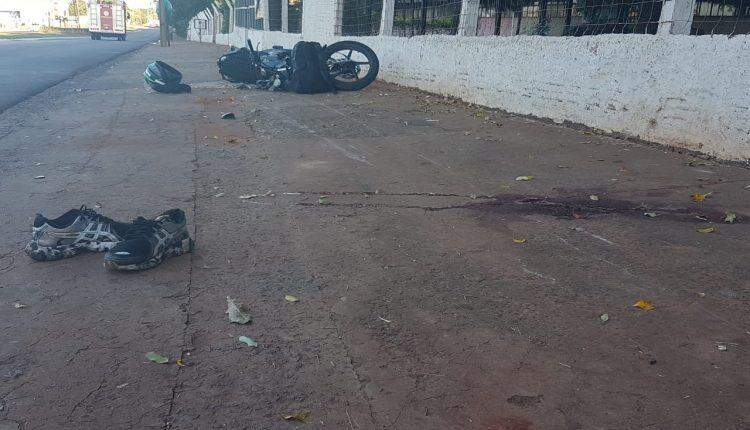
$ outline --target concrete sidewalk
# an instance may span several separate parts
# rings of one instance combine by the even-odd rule
[[[6,221],[0,225],[0,429],[194,428],[261,429],[408,429],[747,428],[750,424],[748,235],[750,231],[750,170],[475,107],[428,94],[378,83],[361,92],[308,96],[237,89],[219,81],[214,61],[223,50],[207,44],[179,43],[168,49],[150,46],[65,82],[0,115],[0,198]],[[196,253],[171,259],[153,270],[127,275],[105,272],[98,253],[50,263],[34,263],[21,252],[35,212],[54,216],[83,203],[122,220],[179,206],[187,211],[197,243]],[[145,90],[140,78],[145,65],[158,57],[177,67],[194,86],[192,95],[160,95]],[[227,295],[249,306],[254,321],[246,327],[230,324],[225,313]],[[162,366],[145,360],[150,350],[171,358]],[[309,410],[306,426],[282,417]],[[260,344],[252,349],[236,340],[243,334]],[[632,306],[639,299],[654,303],[650,312]],[[694,193],[711,193],[702,204],[690,200]],[[221,112],[236,112],[238,120],[220,120]],[[723,223],[727,211],[738,215],[734,224]],[[713,225],[713,234],[696,231]],[[318,204],[324,194],[332,204]]]

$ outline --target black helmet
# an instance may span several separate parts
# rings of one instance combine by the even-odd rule
[[[177,70],[171,66],[161,61],[156,61],[148,65],[143,75],[146,83],[157,92],[168,93],[178,93],[191,92],[191,86],[180,83],[182,79],[182,74]]]

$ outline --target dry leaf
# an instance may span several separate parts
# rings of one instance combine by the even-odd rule
[[[530,181],[534,179],[534,177],[532,176],[519,176],[514,179],[517,181]]]
[[[701,228],[697,229],[697,232],[705,234],[712,233],[716,231],[715,227],[709,227],[705,228]]]
[[[227,309],[225,313],[227,313],[231,323],[246,324],[251,322],[252,318],[249,313],[249,310],[243,305],[237,303],[227,295]]]
[[[694,202],[702,202],[708,197],[713,193],[711,193],[710,192],[705,194],[697,193],[692,195],[691,197]]]
[[[289,302],[298,302],[299,300],[300,299],[295,296],[291,295],[285,295],[284,299]]]
[[[632,306],[648,311],[655,309],[655,306],[649,301],[641,300],[639,300]]]
[[[311,415],[311,411],[304,411],[293,414],[283,416],[284,420],[291,421],[306,422],[307,418]]]
[[[733,223],[736,221],[736,217],[737,218],[735,213],[727,212],[725,218],[724,217],[724,222],[729,223]]]
[[[513,241],[514,243],[521,244],[525,243],[528,240],[524,238],[514,238]]]

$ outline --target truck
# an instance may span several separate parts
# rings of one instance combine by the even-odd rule
[[[121,41],[125,41],[127,36],[127,8],[125,0],[92,0],[88,2],[89,20],[89,32],[92,40],[101,40],[102,37],[115,37]]]

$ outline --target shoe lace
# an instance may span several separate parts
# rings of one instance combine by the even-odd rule
[[[149,236],[151,234],[159,227],[159,223],[155,221],[146,219],[142,217],[138,217],[133,221],[125,235],[126,240],[130,239],[141,238],[145,236]]]
[[[98,213],[93,209],[89,208],[84,205],[82,205],[79,210],[80,214],[98,222],[116,224],[116,222],[112,219]]]

